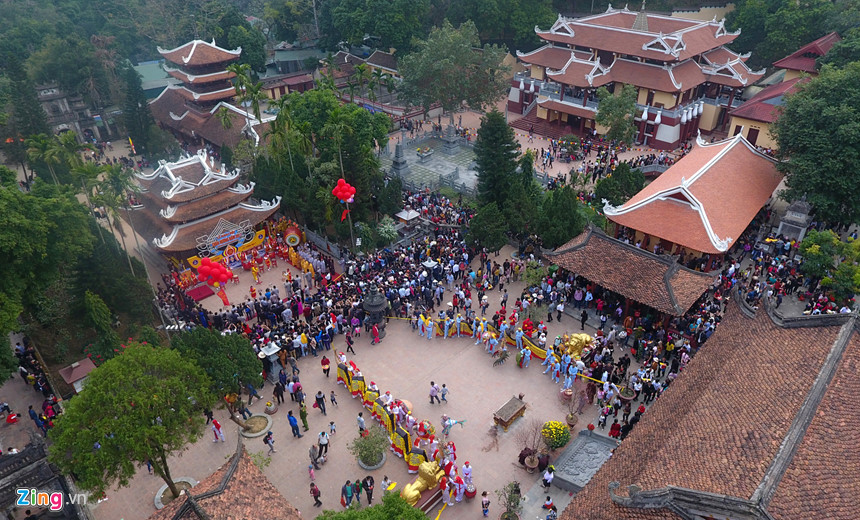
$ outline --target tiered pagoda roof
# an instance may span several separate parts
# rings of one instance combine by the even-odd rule
[[[216,167],[203,149],[197,154],[173,163],[162,162],[152,174],[137,174],[138,181],[146,189],[140,194],[146,208],[145,219],[151,221],[143,225],[157,247],[163,251],[177,252],[196,249],[200,237],[208,235],[224,220],[253,227],[279,209],[280,197],[270,202],[251,203],[246,200],[253,194],[254,182],[247,185],[237,184],[239,176],[238,170],[229,171],[222,165]]]
[[[235,89],[231,81],[235,77],[235,73],[225,70],[228,64],[239,59],[242,48],[231,50],[220,48],[213,42],[196,40],[171,50],[158,49],[167,61],[163,68],[169,75],[180,80],[183,84],[169,86],[156,98],[150,102],[150,108],[156,121],[163,127],[170,129],[194,143],[201,138],[218,147],[225,145],[235,147],[244,134],[254,140],[257,145],[267,129],[267,123],[275,117],[265,117],[260,121],[246,110],[235,106],[231,103],[235,95]],[[225,106],[232,124],[227,127],[214,114]]]
[[[623,205],[615,207],[605,203],[604,210],[606,217],[616,223],[700,252],[711,253],[724,253],[742,233],[771,196],[784,177],[776,168],[776,160],[760,152],[740,134],[717,143],[707,143],[698,137],[696,147]]]
[[[666,92],[688,90],[706,82],[735,87],[742,87],[752,84],[763,76],[765,70],[753,72],[744,64],[749,55],[740,56],[723,47],[716,48],[702,55],[704,63],[700,64],[694,59],[657,64],[640,61],[634,59],[617,57],[611,62],[603,63],[600,57],[587,52],[563,48],[549,44],[529,53],[516,53],[523,62],[546,67],[548,79],[564,84],[584,88],[595,88],[614,82],[624,83]]]
[[[171,50],[166,50],[159,47],[157,49],[160,54],[167,60],[178,65],[189,67],[201,67],[224,64],[225,65],[232,61],[238,60],[241,54],[241,47],[233,50],[224,49],[216,45],[214,39],[211,43],[201,40],[194,40]]]
[[[732,42],[741,32],[728,32],[724,26],[724,21],[704,21],[690,20],[649,13],[629,11],[626,7],[620,10],[610,8],[604,13],[575,19],[559,16],[557,21],[546,31],[536,29],[537,35],[544,40],[582,49],[603,50],[623,55],[668,62],[679,62]]]

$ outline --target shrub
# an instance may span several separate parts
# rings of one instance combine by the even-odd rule
[[[571,435],[568,427],[560,421],[547,421],[543,426],[541,433],[545,442],[549,448],[553,450],[564,446],[570,441]]]

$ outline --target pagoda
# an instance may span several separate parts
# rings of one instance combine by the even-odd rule
[[[157,123],[191,145],[201,146],[207,143],[216,149],[226,145],[234,148],[244,134],[258,143],[272,117],[259,120],[249,111],[234,105],[235,89],[231,81],[236,75],[226,69],[228,65],[238,60],[241,54],[241,48],[230,50],[221,48],[213,42],[194,40],[172,50],[157,49],[165,60],[164,69],[171,76],[179,80],[181,84],[168,86],[159,96],[150,102],[150,108]],[[216,114],[223,107],[227,109],[232,123],[227,128]]]
[[[265,238],[265,231],[256,231],[255,227],[278,210],[281,198],[255,203],[248,200],[253,193],[254,183],[239,184],[239,170],[228,171],[223,164],[217,166],[202,148],[197,154],[172,163],[160,161],[159,166],[152,174],[136,173],[137,178],[144,189],[140,195],[144,210],[143,234],[163,253],[191,255],[186,259],[193,267],[201,257],[229,256],[261,244]]]
[[[696,136],[698,129],[706,132],[725,128],[728,111],[741,103],[740,92],[764,75],[764,71],[753,72],[744,64],[749,55],[739,55],[726,47],[741,33],[727,31],[723,21],[690,20],[644,12],[644,2],[641,12],[609,8],[605,13],[574,19],[560,16],[548,30],[535,29],[536,33],[546,44],[532,52],[517,52],[517,57],[531,68],[524,73],[515,75],[508,98],[508,110],[526,115],[511,125],[555,138],[568,133],[605,133],[607,129],[596,124],[595,119],[599,103],[596,93],[601,86],[615,93],[625,85],[632,85],[637,90],[636,140],[653,148],[673,149]]]

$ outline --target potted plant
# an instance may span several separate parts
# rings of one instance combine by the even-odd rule
[[[533,418],[525,423],[517,432],[515,436],[517,442],[523,447],[521,452],[526,454],[522,461],[524,465],[529,473],[534,473],[539,464],[538,457],[538,451],[543,441],[542,432],[542,423],[537,419]]]
[[[348,447],[349,452],[355,456],[358,462],[359,466],[366,470],[372,470],[377,469],[383,465],[386,459],[386,451],[390,446],[390,441],[389,437],[381,427],[374,425],[368,428],[365,433],[352,441]]]
[[[547,421],[543,426],[541,430],[542,437],[548,448],[552,451],[565,446],[570,440],[571,436],[570,431],[566,424],[559,421]]]
[[[511,481],[500,490],[495,491],[503,510],[499,518],[501,520],[518,520],[520,517],[519,513],[522,511],[522,501],[523,499],[519,483],[515,481]]]
[[[571,398],[565,402],[568,412],[565,418],[567,424],[569,429],[571,430],[577,425],[578,419],[577,409],[579,406],[579,398],[575,399]],[[576,395],[579,397],[579,394]]]

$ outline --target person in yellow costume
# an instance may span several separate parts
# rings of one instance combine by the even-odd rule
[[[251,269],[251,272],[256,284],[261,284],[259,268],[255,265],[253,265]]]

